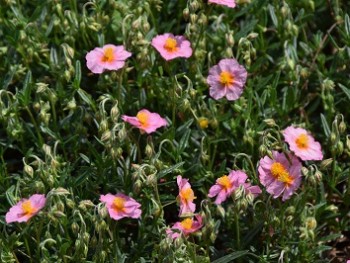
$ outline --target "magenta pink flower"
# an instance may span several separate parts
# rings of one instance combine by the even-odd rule
[[[28,199],[24,199],[20,200],[17,204],[10,208],[10,209],[6,214],[6,218],[5,218],[7,223],[18,222],[26,222],[32,217],[38,213],[45,205],[46,201],[46,199],[45,195],[41,194],[34,194]]]
[[[122,120],[129,123],[134,126],[140,129],[141,133],[145,132],[149,134],[155,131],[159,128],[167,125],[167,121],[158,114],[156,113],[152,113],[145,109],[141,109],[137,114],[136,117],[133,117],[125,115],[122,116]]]
[[[210,86],[209,92],[212,97],[217,100],[221,98],[225,97],[229,100],[237,100],[241,96],[247,77],[247,73],[246,69],[242,66],[234,59],[222,59],[218,64],[210,68],[208,77],[207,78],[207,82]]]
[[[292,126],[288,126],[283,132],[284,137],[290,148],[290,150],[294,152],[296,156],[300,158],[305,161],[310,160],[322,160],[323,156],[320,143],[315,140],[306,130],[302,128],[297,128]]]
[[[184,236],[188,236],[191,233],[193,233],[199,230],[202,226],[202,217],[199,215],[195,215],[196,221],[192,218],[187,218],[183,220],[180,222],[176,222],[171,229],[167,229],[166,232],[169,237],[173,239],[180,237],[182,233]]]
[[[242,184],[247,194],[248,193],[250,193],[256,196],[261,193],[261,189],[257,186],[251,186],[251,184],[250,183],[246,183],[247,175],[242,171],[236,171],[232,170],[231,172],[230,170],[229,176],[225,175],[221,177],[216,180],[216,184],[211,187],[209,191],[208,197],[212,198],[216,196],[215,204],[220,204],[226,200],[230,195],[241,186]]]
[[[233,8],[236,6],[236,1],[234,0],[208,0],[208,3],[214,3],[219,5],[223,5],[228,7]]]
[[[186,216],[186,215],[194,213],[196,206],[192,201],[196,198],[190,184],[187,179],[182,179],[181,175],[177,176],[177,182],[179,189],[179,194],[177,198],[177,199],[180,204],[180,209],[179,216]]]
[[[136,219],[141,217],[141,211],[140,207],[141,207],[140,203],[139,203],[132,198],[121,193],[119,193],[115,195],[110,194],[102,195],[100,197],[100,201],[105,203],[108,210],[109,214],[112,219],[119,220],[125,217],[129,217],[134,218]]]
[[[301,171],[302,165],[298,158],[292,154],[289,154],[288,156],[291,162],[287,159],[284,153],[280,153],[276,151],[272,151],[273,159],[267,156],[261,159],[259,165],[258,169],[259,173],[259,177],[261,184],[265,186],[268,193],[272,194],[275,199],[281,195],[282,195],[282,200],[284,201],[290,198],[291,196],[301,184]]]
[[[117,70],[125,66],[125,60],[133,54],[125,50],[124,46],[120,45],[121,46],[116,46],[111,44],[107,44],[101,48],[98,47],[87,53],[86,58],[87,63],[87,67],[94,73],[100,74],[105,70]]]
[[[152,45],[160,54],[166,61],[171,60],[179,57],[183,57],[188,58],[192,55],[192,51],[191,44],[184,36],[174,36],[173,34],[169,33],[164,33],[166,34],[156,36],[152,40]]]

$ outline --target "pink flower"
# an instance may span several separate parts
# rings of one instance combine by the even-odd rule
[[[125,60],[133,54],[125,50],[124,46],[120,45],[121,46],[116,46],[111,44],[107,44],[101,48],[98,47],[87,53],[86,58],[87,63],[87,67],[94,73],[100,74],[105,70],[117,70],[121,68],[125,65]]]
[[[179,194],[177,198],[177,199],[180,203],[180,209],[179,216],[190,214],[194,213],[196,206],[192,201],[196,198],[192,189],[191,190],[191,186],[188,182],[188,179],[183,179],[180,175],[178,176],[177,177],[177,182],[179,189]]]
[[[214,3],[219,5],[223,5],[228,7],[233,8],[236,6],[236,1],[234,0],[208,0],[208,3]]]
[[[149,134],[155,131],[159,128],[167,125],[167,121],[158,114],[156,113],[152,113],[145,109],[141,109],[137,114],[136,117],[133,117],[125,115],[122,116],[122,120],[127,122],[141,130],[141,133],[145,132]]]
[[[197,215],[195,216],[196,220],[194,220],[191,218],[187,218],[183,220],[180,222],[176,222],[171,229],[167,229],[166,232],[169,237],[173,239],[175,239],[181,236],[181,232],[184,236],[188,236],[191,233],[193,233],[199,230],[202,226],[202,217],[199,215]],[[178,230],[179,231],[174,231],[174,230]]]
[[[174,36],[173,34],[169,33],[164,33],[166,34],[156,36],[152,40],[152,45],[160,54],[166,61],[171,60],[179,57],[183,57],[188,58],[192,55],[192,51],[191,44],[184,36]]]
[[[285,154],[273,151],[273,159],[267,156],[261,159],[259,165],[258,169],[259,173],[259,177],[261,184],[265,186],[268,193],[272,194],[274,198],[276,198],[283,194],[282,199],[284,201],[290,198],[291,196],[301,184],[301,171],[302,165],[298,158],[292,154],[288,155],[291,162],[286,158]]]
[[[125,217],[129,217],[134,218],[136,219],[141,217],[141,208],[140,210],[141,205],[136,201],[132,198],[121,193],[119,193],[115,195],[110,194],[102,195],[100,197],[100,201],[106,203],[106,206],[108,210],[110,217],[116,220],[119,220]]]
[[[262,192],[258,186],[253,186],[252,187],[250,183],[245,183],[247,176],[243,171],[236,171],[232,170],[231,172],[230,170],[229,176],[225,175],[221,177],[216,180],[216,184],[211,187],[209,191],[208,197],[212,197],[211,198],[216,196],[215,204],[220,204],[226,200],[230,195],[242,185],[247,193],[250,193],[256,196]]]
[[[45,195],[41,194],[34,194],[28,199],[24,199],[20,200],[17,204],[10,208],[10,209],[6,214],[6,221],[7,223],[18,222],[26,222],[32,217],[38,213],[45,205],[46,201],[46,199]]]
[[[288,126],[283,132],[284,137],[290,148],[290,150],[294,152],[296,156],[300,158],[305,161],[310,160],[322,160],[323,156],[320,143],[315,140],[305,129],[301,128],[296,128],[292,126]]]
[[[207,82],[210,86],[209,92],[212,97],[217,100],[221,98],[225,97],[229,100],[237,100],[241,95],[243,91],[243,87],[245,84],[247,77],[247,73],[246,69],[242,66],[234,59],[222,59],[218,64],[210,68],[208,77],[207,78]]]

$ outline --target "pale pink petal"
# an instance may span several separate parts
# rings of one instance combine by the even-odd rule
[[[212,3],[225,6],[232,8],[235,8],[236,6],[236,1],[234,0],[208,0],[208,3]]]

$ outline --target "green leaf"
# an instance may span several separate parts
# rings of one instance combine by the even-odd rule
[[[183,165],[186,162],[181,162],[179,163],[174,165],[170,167],[160,171],[157,175],[158,179],[163,177],[168,174],[171,173]]]
[[[268,6],[268,7],[271,18],[273,23],[275,27],[278,27],[278,20],[275,13],[275,10],[274,5],[273,7],[270,3]]]
[[[330,136],[331,132],[329,126],[325,117],[321,112],[320,116],[321,114],[321,120],[325,135],[328,137]]]
[[[350,36],[350,19],[348,14],[346,14],[344,18],[345,26],[345,30],[348,36],[349,34]]]
[[[79,95],[83,100],[84,101],[90,106],[91,106],[94,111],[96,110],[96,107],[92,99],[90,94],[89,94],[85,91],[83,89],[79,88],[77,91]]]
[[[343,85],[339,83],[338,86],[339,84],[339,86],[348,98],[350,101],[350,89],[349,89]]]
[[[218,259],[212,262],[213,263],[231,263],[233,259],[235,259],[248,254],[248,250],[243,250],[245,251],[237,251],[225,256]]]

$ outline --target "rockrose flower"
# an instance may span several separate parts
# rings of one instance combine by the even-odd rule
[[[153,47],[157,50],[164,59],[168,61],[179,57],[189,58],[192,54],[192,52],[191,43],[183,36],[174,36],[174,35],[170,33],[166,33],[162,35],[159,35],[153,38],[151,43]]]
[[[116,46],[111,44],[107,44],[101,48],[98,47],[87,53],[86,58],[87,63],[87,67],[94,73],[101,74],[105,70],[117,70],[125,66],[125,60],[133,54],[125,50],[124,46],[120,45],[121,46]]]
[[[320,143],[315,140],[306,130],[302,128],[297,128],[292,126],[288,126],[283,132],[284,138],[287,143],[289,144],[290,150],[294,152],[296,156],[300,157],[303,161],[312,160],[322,160],[323,156]]]
[[[6,223],[19,222],[26,222],[32,217],[38,213],[45,205],[46,201],[46,199],[45,195],[41,194],[35,194],[27,199],[22,199],[7,212],[5,217]]]
[[[301,171],[302,165],[298,158],[292,154],[288,154],[289,158],[291,162],[287,159],[284,153],[280,153],[276,151],[273,151],[273,159],[267,156],[261,159],[259,165],[258,169],[259,173],[259,177],[261,184],[265,186],[268,193],[272,194],[274,198],[276,198],[282,195],[282,200],[284,201],[290,198],[291,196],[301,184]]]
[[[171,229],[167,229],[166,232],[169,237],[173,239],[175,239],[181,236],[181,232],[184,236],[188,236],[191,233],[193,233],[199,230],[202,226],[202,217],[199,215],[195,215],[196,221],[192,218],[187,218],[183,220],[180,222],[176,222]]]
[[[207,78],[207,82],[210,86],[209,90],[210,96],[217,100],[226,97],[229,101],[236,100],[241,96],[247,77],[247,73],[246,69],[242,66],[234,59],[222,59],[218,64],[210,68],[208,77]]]
[[[236,1],[234,0],[208,0],[208,3],[214,3],[220,5],[222,5],[232,8],[236,7]]]
[[[256,196],[261,193],[261,189],[257,186],[251,186],[251,184],[250,183],[246,183],[247,177],[246,173],[242,171],[236,171],[232,170],[231,172],[230,170],[229,176],[225,175],[221,177],[216,180],[216,184],[211,187],[209,191],[208,197],[212,198],[216,196],[215,204],[220,204],[226,200],[232,193],[240,187],[242,184],[244,188],[246,193],[250,193]]]
[[[145,109],[141,109],[137,114],[136,117],[135,117],[124,115],[121,117],[123,121],[127,122],[136,127],[140,129],[142,133],[145,132],[149,134],[155,131],[159,128],[167,125],[167,121],[158,114],[156,113],[152,113]]]
[[[109,214],[112,219],[119,220],[125,217],[130,217],[135,219],[140,218],[141,214],[140,203],[139,203],[132,198],[121,193],[119,193],[115,195],[110,194],[102,195],[100,197],[100,201],[105,203],[108,210]]]
[[[179,194],[177,198],[177,199],[180,204],[180,209],[179,216],[187,215],[189,214],[193,214],[195,211],[196,205],[192,201],[196,198],[190,184],[187,179],[182,179],[181,175],[177,176],[177,182],[179,189]]]

